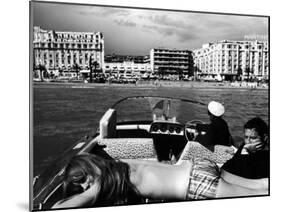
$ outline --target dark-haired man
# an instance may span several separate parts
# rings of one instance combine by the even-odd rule
[[[248,121],[244,126],[244,142],[238,149],[234,156],[222,166],[223,170],[235,175],[238,175],[245,178],[252,179],[269,178],[269,154],[268,131],[268,127],[266,123],[260,118],[256,117]]]

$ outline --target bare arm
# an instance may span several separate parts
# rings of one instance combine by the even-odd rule
[[[141,159],[143,160],[139,159],[121,159],[121,161],[122,161],[129,164],[130,166],[130,164],[133,165],[131,164],[138,165],[150,166],[159,167],[166,167],[166,168],[170,167],[171,164],[169,164],[157,161],[158,160],[149,160]]]
[[[263,195],[267,195],[269,194],[268,187],[267,189],[257,188],[253,189],[248,187],[240,186],[239,185],[226,182],[223,178],[220,178],[218,186],[216,192],[216,196],[217,198],[226,197],[237,197],[250,196]]]
[[[238,176],[239,175],[235,175],[222,169],[221,170],[221,177],[224,181],[228,183],[237,185],[243,187],[251,189],[259,189],[268,190],[268,183],[269,179],[268,178],[254,179],[250,179]]]
[[[65,208],[81,207],[83,206],[92,205],[96,200],[97,195],[99,190],[99,186],[96,182],[95,184],[91,185],[91,187],[82,193],[80,194],[74,195],[66,199],[62,200],[59,201],[52,206],[52,209]]]

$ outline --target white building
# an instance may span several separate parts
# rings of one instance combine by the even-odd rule
[[[102,32],[66,32],[50,30],[44,30],[37,26],[34,27],[33,47],[34,69],[40,65],[45,65],[48,71],[53,71],[58,72],[58,70],[68,71],[73,69],[73,67],[76,63],[81,69],[89,69],[89,61],[92,56],[93,61],[97,61],[99,65],[99,68],[102,68],[104,63],[104,38]]]
[[[268,46],[268,42],[262,41],[231,41],[225,40],[215,43],[204,44],[201,48],[193,51],[194,57],[194,63],[195,69],[199,76],[210,76],[221,75],[223,79],[235,79],[240,71],[244,79],[249,76],[252,77],[268,79],[269,71],[269,65]]]
[[[116,78],[123,78],[121,77],[128,78],[137,78],[141,77],[146,74],[150,74],[151,72],[151,70],[150,63],[136,63],[132,61],[124,61],[122,62],[106,62],[104,65],[104,73],[108,75],[114,76]]]

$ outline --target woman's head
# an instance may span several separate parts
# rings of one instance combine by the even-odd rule
[[[64,193],[65,197],[67,197],[75,194],[84,192],[92,183],[96,183],[98,184],[100,183],[101,171],[98,167],[95,162],[95,156],[91,157],[90,156],[85,154],[86,155],[78,155],[72,158],[69,162],[65,169],[64,180]]]
[[[74,194],[81,193],[87,189],[94,184],[98,184],[99,189],[97,194],[93,196],[93,201],[97,205],[111,205],[121,203],[125,203],[128,199],[128,194],[137,194],[136,190],[132,183],[130,182],[129,173],[130,172],[128,164],[119,161],[111,160],[107,160],[98,156],[89,154],[81,154],[83,155],[78,155],[72,158],[65,170],[65,198]]]

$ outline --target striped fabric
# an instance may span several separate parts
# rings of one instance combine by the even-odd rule
[[[202,159],[198,158],[193,160],[193,168],[191,172],[190,178],[189,187],[187,194],[187,199],[210,199],[215,198],[216,194],[216,190],[220,176],[220,173],[219,168],[216,164],[216,163],[207,159]]]

